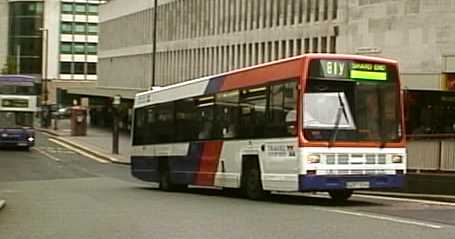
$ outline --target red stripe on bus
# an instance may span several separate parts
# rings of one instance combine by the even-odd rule
[[[264,84],[278,80],[283,80],[293,78],[300,77],[301,73],[303,69],[303,63],[302,59],[296,59],[294,60],[277,64],[240,72],[226,75],[222,85],[219,91],[224,91],[229,90],[254,86]]]
[[[213,141],[209,142],[204,142],[202,156],[199,163],[199,169],[196,176],[195,181],[195,185],[206,186],[213,186],[214,184],[215,177],[217,170],[223,143],[222,141]]]

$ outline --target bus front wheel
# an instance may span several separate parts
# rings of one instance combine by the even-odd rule
[[[339,190],[335,191],[329,191],[329,194],[332,199],[337,202],[344,202],[346,201],[352,196],[353,192],[352,190]]]

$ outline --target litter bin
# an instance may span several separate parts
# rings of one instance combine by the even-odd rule
[[[87,132],[87,109],[83,107],[76,106],[71,108],[71,136],[86,136]]]

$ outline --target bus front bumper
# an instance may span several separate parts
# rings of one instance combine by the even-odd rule
[[[382,189],[403,188],[405,181],[405,177],[402,173],[397,175],[335,175],[337,176],[331,175],[330,176],[324,175],[299,175],[299,191],[322,191],[339,190],[343,190],[350,189],[348,190],[377,189]]]

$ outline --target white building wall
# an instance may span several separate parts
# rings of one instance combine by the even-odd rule
[[[48,43],[49,47],[47,51],[43,53],[43,60],[47,54],[48,62],[47,70],[48,74],[48,79],[59,79],[59,61],[60,31],[60,2],[56,0],[48,1],[45,1],[44,14],[44,28],[48,30]],[[45,49],[45,47],[42,48]]]

